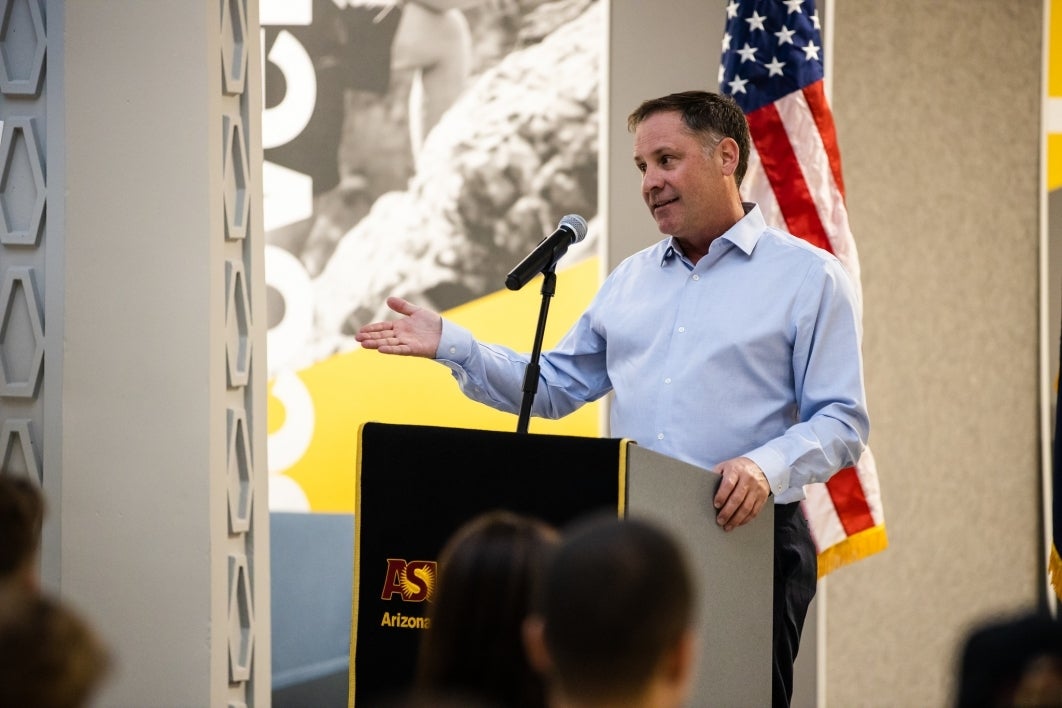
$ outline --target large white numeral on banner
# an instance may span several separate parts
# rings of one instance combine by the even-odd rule
[[[277,377],[273,384],[272,395],[284,406],[284,422],[281,428],[268,436],[268,467],[270,474],[280,473],[290,468],[301,459],[308,449],[312,440],[315,422],[314,404],[310,394],[302,380],[294,372],[284,372]]]
[[[311,177],[298,171],[269,162],[263,161],[263,218],[264,230],[268,232],[311,217],[313,213],[313,186]]]
[[[279,103],[262,111],[262,136],[264,149],[281,146],[297,137],[307,126],[312,116],[316,99],[316,77],[310,56],[300,42],[287,31],[281,30],[263,63],[263,71],[267,61],[279,69],[284,76],[285,94]],[[313,211],[312,179],[308,175],[265,161],[263,165],[263,199],[264,227],[266,232],[309,218]],[[263,48],[265,43],[263,31]]]
[[[262,134],[263,148],[268,149],[283,145],[295,138],[307,126],[312,115],[316,99],[316,77],[310,56],[300,42],[287,31],[281,30],[265,59],[279,69],[284,76],[285,92],[283,99],[277,104],[264,110],[262,120]],[[263,47],[265,41],[263,32]]]
[[[272,511],[310,511],[310,505],[305,493],[295,480],[281,473],[299,461],[309,448],[314,433],[315,417],[312,398],[301,379],[294,372],[284,372],[273,383],[272,394],[284,407],[284,422],[281,428],[267,437],[267,454],[270,480],[269,507]]]
[[[289,368],[289,363],[296,354],[300,353],[310,338],[314,314],[314,305],[311,279],[302,263],[287,251],[268,244],[265,248],[265,273],[267,286],[275,291],[283,301],[283,313],[278,322],[271,321],[267,336],[267,346],[269,354],[269,377]]]

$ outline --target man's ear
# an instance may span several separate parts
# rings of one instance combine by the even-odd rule
[[[693,629],[686,629],[679,641],[665,656],[663,667],[667,680],[674,685],[688,687],[694,675],[698,651],[698,639]]]
[[[544,676],[552,672],[553,664],[545,642],[545,624],[540,615],[529,615],[522,624],[522,637],[526,655],[529,663],[535,671]]]
[[[733,175],[736,171],[740,160],[740,150],[736,141],[732,138],[728,137],[724,137],[717,145],[715,149],[717,155],[720,160],[723,174],[727,176]]]

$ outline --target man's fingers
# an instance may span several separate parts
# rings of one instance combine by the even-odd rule
[[[731,530],[747,523],[756,517],[765,504],[766,499],[757,494],[754,486],[737,484],[733,489],[717,514],[717,523],[727,531]]]
[[[715,495],[713,502],[716,509],[721,510],[733,493],[735,486],[733,481],[723,475]]]
[[[397,340],[389,340],[394,343],[386,344],[381,343],[376,348],[381,354],[408,355],[411,353],[410,347],[407,345],[397,343]]]
[[[420,309],[419,307],[402,298],[395,296],[391,296],[386,299],[386,303],[389,308],[395,312],[406,316],[410,316],[415,312]]]
[[[745,498],[745,494],[738,488],[734,488],[725,500],[725,502],[717,514],[717,522],[719,525],[726,526],[732,522],[732,518],[740,508]]]
[[[748,457],[739,457],[720,463],[714,469],[722,477],[714,498],[714,505],[717,510],[717,523],[729,531],[750,521],[756,517],[762,508],[770,491],[763,473],[759,466]]]
[[[355,339],[360,343],[362,347],[370,349],[380,349],[389,345],[398,343],[399,339],[395,338],[395,333],[390,323],[377,323],[365,327],[357,333]]]
[[[747,498],[746,502],[739,507],[731,517],[728,522],[724,527],[724,530],[729,531],[746,523],[754,517],[752,513]]]
[[[378,338],[381,336],[389,336],[385,334],[393,330],[393,323],[389,322],[377,322],[363,326],[356,334],[356,338]]]

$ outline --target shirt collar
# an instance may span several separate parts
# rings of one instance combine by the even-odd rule
[[[766,228],[766,223],[758,204],[743,201],[742,205],[746,215],[720,237],[729,241],[742,250],[747,255],[751,255],[760,237]]]
[[[760,209],[757,204],[750,202],[743,202],[742,205],[746,215],[719,237],[728,241],[739,248],[747,255],[751,254],[766,227],[766,223]],[[665,243],[664,251],[660,265],[664,265],[673,257],[681,257],[682,253],[680,245],[673,236],[669,236]]]

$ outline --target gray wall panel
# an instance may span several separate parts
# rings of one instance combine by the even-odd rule
[[[850,215],[864,268],[867,385],[873,423],[871,438],[881,475],[890,549],[830,577],[827,643],[828,702],[832,705],[944,705],[951,695],[955,653],[969,628],[989,615],[1029,607],[1037,600],[1043,569],[1040,532],[1038,428],[1038,190],[1041,3],[923,2],[837,2],[833,102],[844,163]]]

